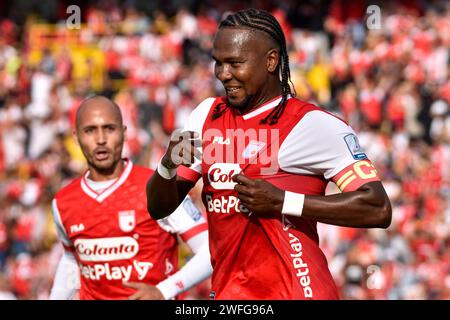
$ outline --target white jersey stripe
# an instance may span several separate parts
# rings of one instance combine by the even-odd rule
[[[243,116],[243,119],[246,120],[250,119],[257,116],[262,113],[271,109],[272,109],[277,106],[280,102],[282,98],[281,97],[265,105],[263,105],[259,107],[255,110]],[[288,100],[292,97],[288,96]]]
[[[57,232],[60,239],[67,247],[73,247],[73,245],[69,238],[62,222],[58,207],[57,206],[57,200],[53,198],[52,203],[52,211],[53,219],[55,223]]]
[[[105,190],[101,193],[97,193],[91,189],[86,181],[88,174],[89,176],[89,171],[85,174],[81,180],[81,188],[87,195],[95,200],[100,203],[104,201],[108,197],[122,185],[126,180],[130,174],[133,166],[132,162],[129,159],[126,164],[125,168],[118,180]]]

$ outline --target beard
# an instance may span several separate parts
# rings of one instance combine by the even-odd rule
[[[89,161],[88,160],[88,164],[92,167],[91,168],[100,174],[106,176],[112,175],[114,172],[118,164],[121,160],[121,158],[117,159],[111,159],[107,161],[104,161],[100,162],[95,160]]]
[[[101,161],[95,158],[95,153],[89,153],[82,148],[82,150],[86,160],[91,169],[104,176],[108,176],[113,174],[117,166],[122,160],[122,148],[119,150],[113,150],[109,149],[109,158],[105,160]]]
[[[253,97],[253,95],[247,95],[244,100],[238,103],[230,101],[231,100],[227,97],[226,99],[229,106],[237,110],[242,113],[249,109],[251,107],[250,103]]]

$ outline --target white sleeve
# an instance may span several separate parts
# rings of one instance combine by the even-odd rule
[[[52,300],[69,300],[73,298],[80,286],[80,279],[79,268],[77,264],[76,260],[73,254],[65,250],[64,251],[58,264],[58,266],[55,275],[54,280],[49,299]]]
[[[320,110],[314,110],[306,114],[291,131],[281,145],[278,155],[278,160],[281,169],[287,172],[299,174],[323,175],[327,179],[331,178],[348,166],[360,160],[367,159],[367,157],[360,145],[355,133],[350,126],[343,121],[332,115]]]
[[[52,203],[52,213],[53,219],[58,236],[58,237],[65,247],[73,247],[72,243],[68,237],[60,216],[59,210],[57,206],[57,200],[53,198]]]
[[[161,292],[165,299],[170,299],[198,284],[211,276],[213,270],[211,265],[209,248],[208,243],[208,232],[204,231],[187,241],[187,243],[195,254],[180,270],[171,276],[157,284],[156,286]]]
[[[59,262],[55,275],[53,286],[51,290],[50,299],[53,300],[63,300],[72,299],[79,288],[80,279],[79,270],[75,256],[70,252],[64,249],[63,253]],[[58,237],[63,244],[65,248],[74,247],[68,237],[63,224],[61,218],[57,204],[57,200],[53,198],[52,205],[52,213],[54,222]]]
[[[193,236],[206,229],[206,221],[199,209],[194,204],[189,196],[186,196],[182,202],[173,213],[166,217],[162,219],[157,220],[157,222],[162,229],[168,232],[178,234],[186,241]],[[199,232],[195,232],[196,229]]]
[[[202,141],[203,139],[202,135],[203,133],[203,126],[206,120],[206,118],[215,100],[216,99],[211,97],[202,101],[191,113],[188,118],[187,122],[182,130],[185,131],[193,131],[198,133]],[[188,169],[194,170],[197,173],[201,174],[201,160],[195,158],[195,161]],[[200,149],[201,153],[203,151],[201,147]]]

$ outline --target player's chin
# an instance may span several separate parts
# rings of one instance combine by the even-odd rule
[[[94,159],[93,161],[94,167],[98,169],[103,171],[112,169],[114,166],[114,159],[111,157],[107,157],[109,158],[98,160],[100,159]]]
[[[227,96],[227,101],[228,105],[235,109],[244,110],[248,105],[248,100],[250,100],[246,97],[242,97],[230,96],[231,95]]]

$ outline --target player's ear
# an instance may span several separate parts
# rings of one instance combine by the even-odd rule
[[[78,146],[80,146],[78,138],[77,131],[78,130],[74,129],[72,131],[72,135],[73,139]]]
[[[267,68],[268,72],[272,73],[276,71],[279,63],[280,59],[279,51],[276,49],[272,49],[267,52]]]
[[[124,125],[122,128],[123,141],[127,140],[127,126]]]

